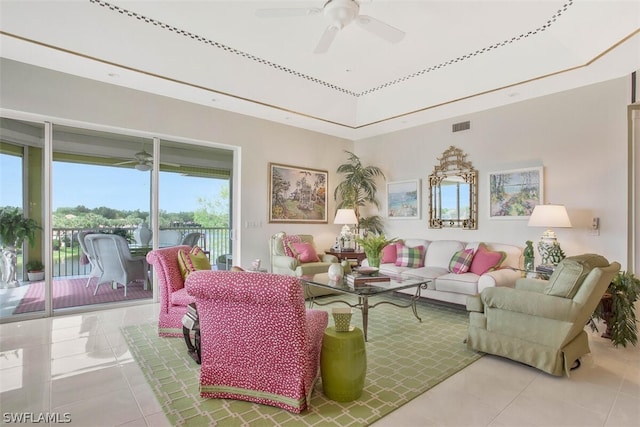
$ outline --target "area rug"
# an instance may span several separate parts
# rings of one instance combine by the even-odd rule
[[[79,278],[75,279],[54,279],[52,283],[52,289],[53,309],[81,306],[139,299],[152,298],[152,291],[149,285],[149,290],[145,291],[142,282],[133,282],[127,286],[127,297],[124,296],[124,289],[121,285],[116,289],[112,289],[108,283],[100,285],[97,294],[93,295],[97,278],[92,279],[91,284],[86,288],[87,278]],[[13,314],[19,314],[44,310],[44,282],[36,282],[28,285],[29,287]]]
[[[465,310],[420,301],[418,309],[422,324],[415,318],[410,309],[403,309],[384,304],[369,310],[368,340],[366,344],[367,360],[367,373],[363,394],[357,401],[345,403],[331,401],[323,395],[321,380],[315,385],[309,409],[301,414],[293,414],[277,408],[247,402],[221,399],[202,399],[199,395],[199,366],[188,356],[183,338],[158,338],[156,324],[144,324],[126,327],[122,330],[131,352],[154,391],[171,425],[198,426],[222,425],[228,426],[366,426],[388,414],[480,358],[481,354],[467,349],[463,341],[466,336],[468,322]],[[356,309],[351,324],[361,327],[361,315]],[[315,307],[330,311],[330,307]],[[334,325],[330,315],[329,326]]]

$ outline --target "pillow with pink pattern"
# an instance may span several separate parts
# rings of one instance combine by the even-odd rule
[[[295,243],[291,243],[291,247],[294,253],[294,257],[300,261],[304,263],[311,262],[318,262],[319,260],[318,256],[313,246],[309,243],[297,243],[293,242]]]
[[[293,250],[290,245],[293,243],[300,243],[302,238],[298,235],[285,235],[282,239],[285,255],[291,257],[295,257]]]

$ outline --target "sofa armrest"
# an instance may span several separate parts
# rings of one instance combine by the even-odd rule
[[[274,267],[284,268],[293,271],[301,264],[296,258],[287,256],[276,256],[278,255],[272,257],[272,262]]]
[[[483,274],[478,280],[478,291],[479,293],[486,288],[495,287],[514,287],[516,280],[521,277],[521,273],[510,268],[501,268],[501,269],[490,271]]]
[[[516,281],[515,288],[521,290],[539,293],[542,293],[549,282],[546,280],[530,278],[521,278]]]
[[[570,299],[517,289],[501,287],[503,288],[488,288],[483,291],[481,295],[482,301],[486,307],[515,312],[551,319],[571,322],[580,310],[581,306]]]

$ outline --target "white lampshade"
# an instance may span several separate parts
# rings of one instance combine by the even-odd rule
[[[334,224],[357,224],[358,222],[357,218],[353,209],[338,209],[338,210],[334,219]]]
[[[546,205],[536,205],[529,219],[528,226],[539,227],[572,227],[571,223],[564,205],[558,205],[548,204]]]

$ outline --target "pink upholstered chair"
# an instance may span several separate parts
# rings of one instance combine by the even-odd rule
[[[186,281],[186,288],[189,294],[195,296],[200,325],[202,358],[200,380],[200,392],[202,397],[244,400],[277,407],[299,414],[307,407],[314,383],[318,376],[322,338],[328,322],[328,316],[326,311],[305,309],[302,286],[296,277],[268,273],[216,271],[197,271],[190,274]]]
[[[182,337],[182,319],[187,310],[187,305],[195,301],[195,298],[187,294],[179,266],[178,261],[178,251],[181,249],[188,252],[191,248],[188,246],[181,245],[164,248],[149,252],[146,257],[148,263],[152,265],[157,274],[160,297],[160,307],[158,329],[159,336],[167,336]]]

